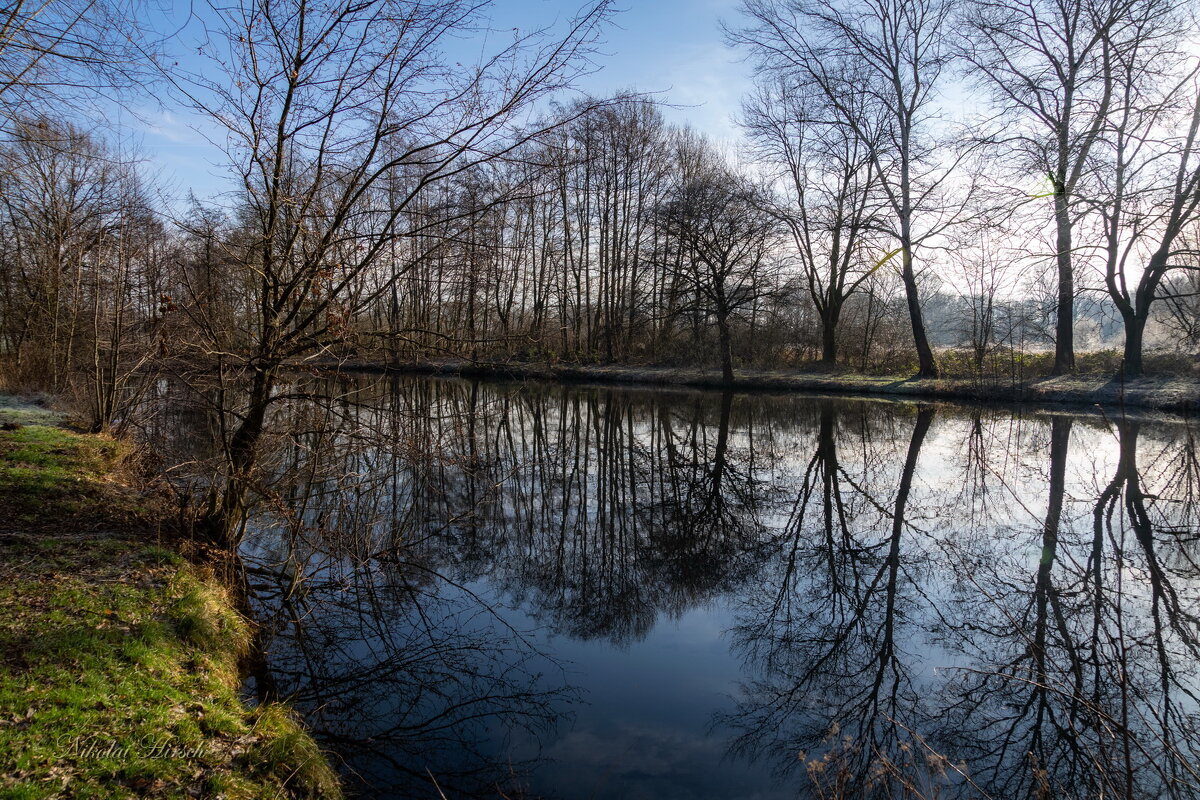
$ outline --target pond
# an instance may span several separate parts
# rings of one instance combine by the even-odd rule
[[[354,793],[368,797],[727,798],[865,797],[1198,797],[1200,626],[1200,470],[1190,421],[1122,412],[917,405],[869,400],[364,376],[304,385],[308,399],[280,406],[270,463],[274,481],[257,511],[244,549],[258,614],[268,633],[268,673],[340,763]]]

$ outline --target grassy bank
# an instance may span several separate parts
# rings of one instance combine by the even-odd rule
[[[249,709],[240,696],[239,664],[250,643],[249,625],[233,608],[229,593],[208,569],[186,561],[167,542],[156,521],[163,517],[151,500],[124,481],[130,455],[125,445],[99,437],[78,435],[45,424],[0,431],[0,797],[225,797],[229,798],[338,797],[337,779],[313,740],[281,705]],[[0,405],[0,422],[46,418],[8,402]]]
[[[513,362],[497,364],[452,360],[385,365],[373,362],[348,360],[335,363],[308,365],[350,372],[383,372],[549,380],[565,382],[659,385],[747,391],[794,392],[949,400],[1051,404],[1129,406],[1185,413],[1200,410],[1200,382],[1190,378],[1149,377],[1127,382],[1107,375],[1083,374],[1016,381],[963,378],[916,379],[895,375],[870,375],[847,372],[807,372],[791,370],[736,370],[733,387],[726,386],[719,371],[693,368],[605,365],[556,365]]]

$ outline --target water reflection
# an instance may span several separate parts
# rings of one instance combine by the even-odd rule
[[[281,406],[275,425],[280,434],[247,550],[277,683],[372,792],[431,796],[433,779],[450,795],[676,797],[1190,797],[1197,794],[1197,585],[1197,462],[1191,428],[1183,421],[815,399],[392,379],[384,382],[297,383],[306,400]]]
[[[743,756],[783,759],[781,766],[799,768],[853,796],[863,796],[869,784],[887,797],[898,794],[899,782],[913,779],[908,768],[922,689],[914,674],[920,659],[905,645],[913,641],[913,623],[922,623],[923,585],[928,579],[928,553],[907,539],[918,533],[907,518],[918,459],[936,412],[929,406],[918,409],[906,444],[891,436],[881,448],[866,426],[855,432],[856,444],[872,456],[852,463],[851,473],[839,458],[836,408],[822,408],[816,453],[802,480],[797,505],[780,537],[781,557],[759,585],[766,590],[746,593],[734,632],[734,645],[764,676],[746,687],[740,707],[724,721],[740,733],[734,745]],[[819,503],[811,503],[814,492],[819,492]],[[814,748],[827,751],[808,756]]]

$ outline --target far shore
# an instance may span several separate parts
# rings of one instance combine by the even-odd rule
[[[726,383],[718,370],[648,366],[602,365],[563,365],[523,362],[490,363],[457,359],[387,363],[355,359],[308,361],[304,366],[341,372],[418,374],[506,379],[529,379],[576,383],[599,383],[694,387],[709,389],[760,392],[796,392],[978,402],[1127,406],[1190,414],[1200,409],[1200,381],[1178,377],[1146,377],[1128,381],[1109,375],[1080,374],[1037,378],[1019,382],[989,378],[957,378],[919,379],[908,377],[837,372],[737,369],[732,385]]]

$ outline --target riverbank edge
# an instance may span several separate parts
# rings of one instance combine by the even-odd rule
[[[591,383],[686,387],[744,392],[799,393],[880,397],[898,399],[1032,404],[1126,406],[1189,414],[1200,410],[1200,381],[1182,378],[1142,378],[1127,382],[1110,376],[1078,375],[1043,378],[1017,383],[976,381],[971,379],[924,379],[854,374],[753,370],[736,370],[733,385],[726,383],[718,371],[672,367],[600,365],[560,365],[521,362],[489,363],[450,359],[386,364],[378,362],[351,360],[305,362],[304,367],[345,373],[410,374],[515,380],[542,380],[569,383]]]
[[[0,798],[38,798],[63,796],[114,797],[341,798],[336,771],[294,713],[283,704],[248,705],[242,697],[243,670],[252,635],[252,623],[239,612],[219,567],[174,534],[162,501],[131,477],[132,445],[105,437],[72,432],[11,402],[0,403],[0,458],[0,605]],[[37,424],[13,423],[21,418],[37,420]]]

